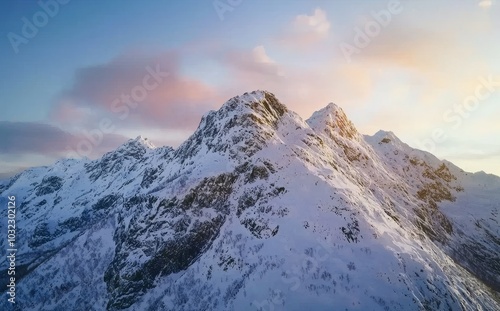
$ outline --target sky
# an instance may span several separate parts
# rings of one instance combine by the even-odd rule
[[[41,0],[37,1],[0,1],[0,177],[9,176],[25,168],[50,164],[63,157],[96,157],[139,135],[148,138],[158,146],[165,145],[176,147],[194,132],[202,115],[220,106],[231,97],[258,89],[272,91],[279,100],[305,119],[331,102],[341,106],[362,134],[372,135],[381,129],[391,131],[412,147],[429,151],[442,159],[447,159],[467,171],[500,174],[500,0],[439,0],[435,1],[359,0],[316,1],[312,0],[178,0],[126,1]]]

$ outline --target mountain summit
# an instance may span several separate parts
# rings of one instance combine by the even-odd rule
[[[313,129],[318,132],[325,132],[326,134],[331,136],[330,132],[336,132],[341,136],[347,138],[358,138],[358,133],[353,123],[349,120],[344,112],[340,107],[333,103],[330,103],[324,108],[318,111],[314,112],[312,116],[306,121],[311,127]]]
[[[219,110],[206,113],[193,135],[177,148],[155,147],[141,136],[94,161],[82,160],[59,161],[52,166],[29,169],[7,180],[0,181],[0,204],[6,206],[6,196],[16,196],[18,233],[16,307],[22,310],[302,310],[500,310],[500,268],[498,261],[500,252],[499,209],[500,177],[467,173],[449,162],[441,161],[431,154],[411,148],[390,132],[379,132],[373,136],[361,136],[339,106],[331,103],[305,121],[285,106],[269,91],[257,91],[230,98]],[[6,282],[8,263],[4,260],[0,265],[2,282]],[[0,309],[9,310],[7,299],[2,299]],[[7,249],[6,240],[0,238],[0,248]],[[1,223],[0,230],[6,232],[6,223]]]

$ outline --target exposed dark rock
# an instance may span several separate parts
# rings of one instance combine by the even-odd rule
[[[37,186],[35,192],[37,196],[39,196],[49,194],[57,191],[62,187],[63,183],[63,182],[62,178],[55,176],[49,176],[51,177],[46,177],[42,180],[41,184]]]

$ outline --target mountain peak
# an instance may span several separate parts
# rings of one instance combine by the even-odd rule
[[[203,116],[197,131],[207,128],[213,128],[215,124],[221,129],[226,129],[239,125],[245,127],[249,126],[254,127],[256,126],[260,128],[268,126],[275,128],[283,115],[289,111],[285,105],[281,104],[274,94],[268,91],[255,90],[257,91],[249,92],[231,98],[225,102],[219,110],[209,112]]]
[[[140,147],[144,147],[147,149],[155,149],[156,147],[148,138],[144,137],[141,134],[134,139],[130,139],[122,145],[124,147],[134,145],[132,146]]]
[[[392,140],[399,141],[399,138],[391,131],[379,130],[371,137],[382,140],[387,138],[388,139]]]
[[[0,205],[7,206],[7,200],[18,203],[17,221],[24,227],[15,236],[21,242],[16,255],[22,265],[17,271],[16,306],[19,310],[68,310],[77,306],[77,310],[187,310],[226,311],[247,308],[263,309],[257,301],[272,302],[270,308],[300,309],[305,304],[312,310],[348,309],[354,302],[359,310],[500,310],[500,303],[494,293],[500,289],[498,215],[500,178],[483,173],[469,174],[424,152],[416,152],[399,142],[393,133],[381,131],[364,139],[356,130],[340,107],[332,103],[314,114],[305,124],[296,114],[288,110],[268,91],[256,91],[232,98],[219,109],[205,115],[195,133],[176,149],[165,147],[152,149],[149,140],[139,136],[97,160],[76,162],[68,160],[49,167],[32,168],[0,183]],[[8,300],[0,301],[0,310],[12,309]],[[1,261],[0,271],[9,271],[9,261]],[[295,278],[301,282],[295,291],[289,287]],[[8,248],[8,239],[0,239],[0,248]],[[48,279],[48,286],[39,286]]]
[[[265,145],[267,140],[274,136],[274,133],[281,119],[289,110],[282,104],[278,100],[271,92],[258,90],[233,97],[224,103],[220,109],[216,111],[211,111],[203,116],[199,125],[195,133],[176,150],[177,155],[183,154],[185,159],[194,157],[201,150],[205,148],[205,152],[210,150],[220,152],[224,152],[231,150],[232,155],[243,154],[248,156],[262,149]]]
[[[344,113],[340,106],[339,106],[336,104],[332,102],[328,104],[324,109],[325,109],[332,112],[332,113],[337,111],[341,111],[339,112]]]
[[[137,156],[138,154],[142,155],[149,150],[157,148],[147,139],[140,135],[134,139],[130,139],[121,145],[113,151],[106,153],[103,157],[103,159],[110,156],[114,157],[118,154],[125,155],[130,155]]]
[[[375,134],[371,136],[367,135],[364,136],[366,141],[373,145],[385,145],[387,144],[395,146],[404,150],[408,150],[413,149],[410,147],[402,141],[391,131],[380,130],[375,133]]]
[[[210,112],[204,115],[200,123],[198,130],[202,130],[206,128],[213,128],[215,126],[221,130],[227,131],[230,128],[237,126],[256,128],[262,129],[266,128],[269,130],[277,127],[277,124],[283,115],[289,111],[285,105],[281,104],[273,93],[266,91],[257,90],[252,92],[248,92],[231,98],[223,104],[219,110]]]
[[[277,122],[288,110],[286,106],[280,103],[274,94],[268,91],[257,90],[252,92],[233,97],[225,103],[219,111],[223,114],[230,112],[236,113],[242,116],[250,114],[255,115],[256,118],[252,118],[252,120],[260,124],[269,124],[275,126]]]
[[[312,128],[316,131],[324,132],[330,136],[334,132],[343,137],[350,139],[357,138],[359,135],[354,125],[347,117],[345,113],[340,106],[330,102],[327,106],[320,110],[314,112],[312,116],[306,121],[309,125]]]

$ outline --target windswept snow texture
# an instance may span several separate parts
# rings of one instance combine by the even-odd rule
[[[470,174],[428,153],[410,148],[390,132],[379,132],[373,136],[361,136],[339,106],[330,104],[305,121],[266,91],[257,91],[232,98],[218,110],[206,113],[194,134],[178,148],[156,147],[140,136],[97,160],[62,160],[49,167],[32,168],[0,183],[1,206],[6,206],[7,195],[17,197],[17,294],[15,308],[9,304],[5,292],[0,303],[1,310],[241,310],[500,310],[500,234],[499,230],[500,178],[482,173]],[[2,260],[0,267],[1,284],[6,284],[7,260]],[[6,236],[6,220],[0,224],[2,236]],[[0,249],[7,250],[6,239],[0,239]]]

